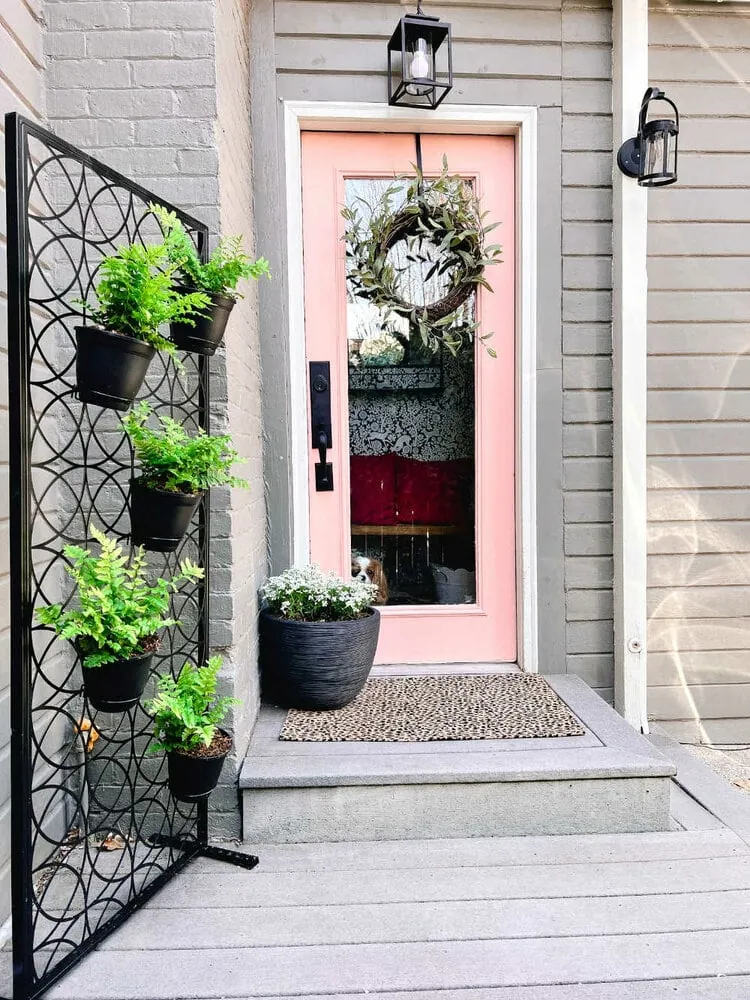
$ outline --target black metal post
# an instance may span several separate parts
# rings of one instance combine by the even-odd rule
[[[26,136],[21,122],[15,114],[6,116],[6,161],[8,256],[8,332],[9,414],[11,620],[14,626],[11,633],[11,820],[13,944],[14,994],[30,995],[33,976],[32,872],[31,813],[30,790],[32,785],[30,652],[31,632],[30,565],[31,559],[29,483],[30,476],[28,345],[29,309],[28,233],[26,218],[28,197]]]

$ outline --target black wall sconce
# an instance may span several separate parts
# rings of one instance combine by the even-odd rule
[[[617,153],[617,162],[620,170],[628,176],[637,178],[639,185],[646,187],[666,186],[677,181],[677,152],[679,128],[679,115],[676,105],[659,88],[651,87],[645,91],[640,111],[637,136],[624,142]],[[674,112],[674,117],[647,120],[650,104],[657,101],[670,105]]]
[[[388,103],[395,106],[436,109],[453,87],[452,44],[450,24],[422,13],[420,3],[416,13],[404,16],[399,22],[388,44]],[[400,53],[400,67],[397,61]]]

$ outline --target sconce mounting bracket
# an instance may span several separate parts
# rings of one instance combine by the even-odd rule
[[[625,141],[617,152],[617,163],[620,170],[628,176],[637,178],[639,176],[640,162],[640,143],[636,136]]]

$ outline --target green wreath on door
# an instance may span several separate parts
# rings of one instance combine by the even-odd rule
[[[499,223],[485,224],[486,216],[470,183],[456,175],[450,174],[444,157],[441,175],[427,180],[418,169],[403,194],[403,185],[396,183],[388,187],[366,221],[356,204],[341,209],[347,225],[344,236],[347,264],[347,279],[351,293],[407,320],[411,335],[417,334],[425,346],[434,352],[444,347],[455,355],[476,339],[487,341],[491,333],[479,335],[477,322],[465,320],[459,312],[478,286],[493,291],[484,274],[487,267],[501,262],[502,249],[499,244],[488,244],[487,236]],[[389,254],[401,242],[406,243],[406,261],[430,266],[423,278],[425,284],[436,276],[444,277],[446,283],[441,296],[434,301],[421,304],[411,302],[404,295],[400,273]],[[388,332],[406,345],[408,339],[390,328]],[[488,353],[495,357],[495,352],[488,347]]]

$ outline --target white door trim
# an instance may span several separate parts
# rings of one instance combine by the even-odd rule
[[[635,727],[647,733],[647,290],[647,190],[638,186],[637,181],[622,174],[615,162],[613,173],[613,441],[614,615],[614,682],[615,708]],[[641,100],[648,83],[648,0],[613,0],[613,149],[636,132]]]
[[[309,445],[303,293],[301,131],[367,131],[515,135],[517,139],[518,234],[516,338],[517,347],[516,402],[516,498],[520,516],[517,529],[518,659],[524,671],[538,671],[538,640],[536,502],[536,306],[537,108],[529,107],[443,105],[436,112],[400,109],[381,104],[286,101],[284,105],[285,164],[287,227],[286,275],[289,305],[290,396],[293,404],[290,408],[291,431],[293,555],[296,565],[309,561],[309,511],[308,478]]]

